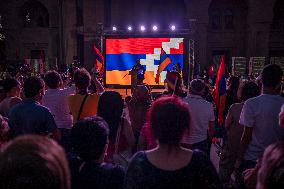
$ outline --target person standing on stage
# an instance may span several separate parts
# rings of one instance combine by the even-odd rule
[[[130,72],[131,78],[131,90],[133,91],[134,87],[135,89],[137,85],[143,85],[143,80],[145,79],[144,75],[146,70],[145,69],[141,64],[140,61],[140,59],[138,59],[137,58],[136,63],[133,67]]]

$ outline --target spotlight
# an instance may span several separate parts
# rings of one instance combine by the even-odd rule
[[[140,25],[140,30],[142,31],[146,31],[144,30],[146,29],[144,25],[142,25],[141,27]]]
[[[155,32],[158,28],[155,24],[152,29],[153,29]]]
[[[112,29],[113,31],[117,31],[117,27],[115,26],[113,26]]]
[[[173,32],[176,28],[176,26],[174,25],[173,26],[172,24],[171,29]]]
[[[129,30],[127,31],[132,31],[132,27],[130,26],[129,25],[127,29]]]

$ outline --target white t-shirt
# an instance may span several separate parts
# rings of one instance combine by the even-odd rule
[[[184,101],[188,103],[191,114],[192,123],[191,124],[192,128],[189,128],[189,134],[185,134],[184,138],[183,139],[183,143],[190,144],[194,144],[200,142],[201,142],[207,139],[207,132],[209,124],[210,121],[214,121],[215,119],[214,113],[213,106],[210,102],[208,102],[200,96],[196,95],[191,95],[191,94],[184,98]]]
[[[239,123],[247,127],[253,127],[252,139],[245,154],[244,159],[247,160],[251,160],[256,161],[262,154],[267,146],[282,140],[284,140],[284,130],[279,127],[278,119],[278,115],[281,109],[281,107],[284,103],[284,98],[278,95],[274,95],[262,94],[262,95],[247,100],[244,105],[241,114]]]
[[[72,86],[71,87],[63,89],[48,89],[43,97],[42,104],[48,108],[51,112],[54,117],[57,127],[60,128],[71,129],[72,127],[73,121],[72,116],[70,113],[68,102],[68,96],[75,93],[75,88],[76,87]]]

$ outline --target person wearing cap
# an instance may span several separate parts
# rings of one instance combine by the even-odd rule
[[[184,91],[182,81],[181,75],[176,71],[169,71],[171,72],[167,72],[165,81],[164,81],[166,84],[167,91],[164,92],[165,95],[175,95],[179,97],[183,98],[187,96],[187,93]]]
[[[191,133],[186,133],[183,139],[184,146],[188,147],[192,149],[198,149],[206,153],[208,152],[208,140],[212,139],[214,132],[215,119],[213,107],[212,103],[208,102],[204,99],[202,97],[205,89],[205,85],[203,81],[199,79],[195,79],[190,82],[189,94],[184,100],[188,105],[190,111],[192,115],[192,128],[190,128]]]

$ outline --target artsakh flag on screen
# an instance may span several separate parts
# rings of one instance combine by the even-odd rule
[[[183,38],[125,38],[121,39],[106,39],[106,84],[131,85],[131,79],[130,75],[124,77],[132,68],[136,63],[139,58],[141,64],[145,67],[145,78],[144,83],[151,85],[157,85],[155,81],[156,79],[156,74],[160,75],[160,86],[164,80],[166,74],[166,70],[172,70],[175,65],[180,64],[183,68]]]
[[[95,46],[94,47],[94,48],[96,60],[95,65],[96,63],[96,67],[100,74],[102,74],[104,71],[104,58],[102,54],[99,49]]]

